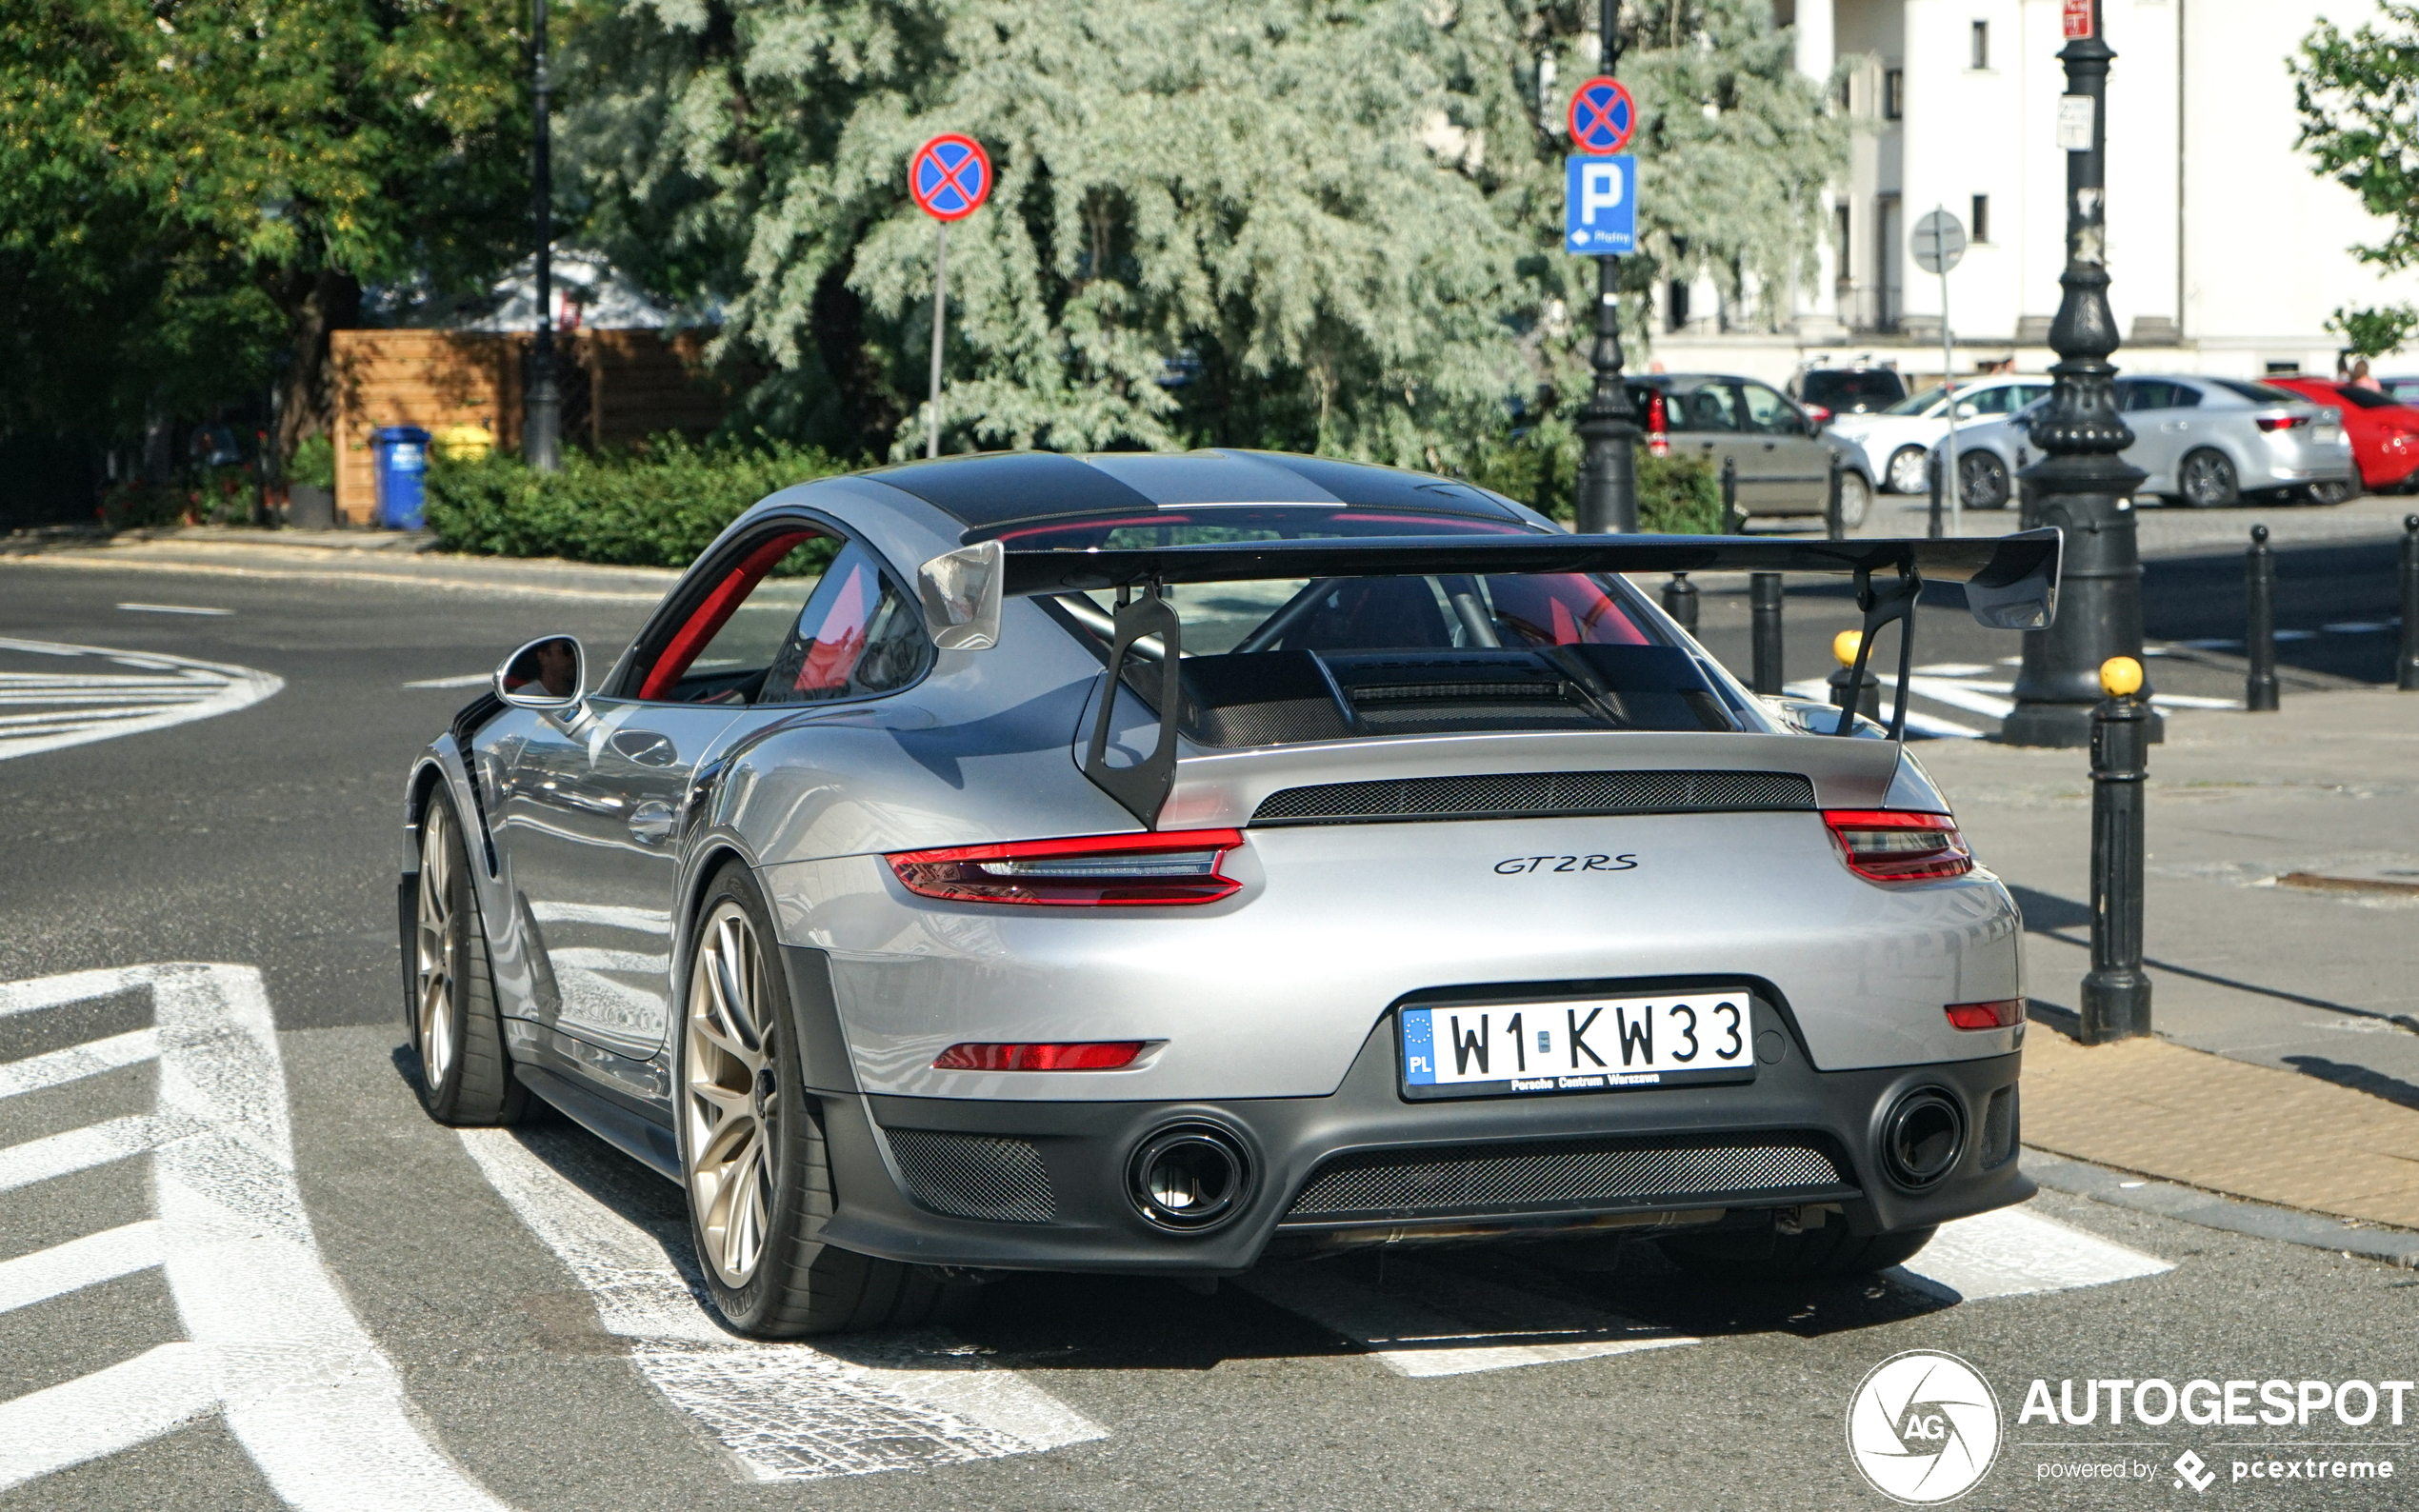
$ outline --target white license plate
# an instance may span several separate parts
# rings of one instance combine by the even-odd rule
[[[1756,1059],[1750,995],[1734,985],[1640,998],[1405,1007],[1398,1012],[1404,1088],[1409,1097],[1539,1094],[1599,1091],[1753,1078]]]
[[[2321,423],[2312,428],[2314,439],[2320,444],[2333,444],[2341,439],[2342,433],[2340,426]]]

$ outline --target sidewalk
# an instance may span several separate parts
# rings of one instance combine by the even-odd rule
[[[0,537],[0,563],[85,569],[131,570],[262,579],[364,582],[454,590],[616,602],[655,603],[679,575],[670,569],[603,566],[549,559],[512,559],[458,555],[434,550],[435,539],[427,533],[359,530],[268,530],[212,527],[124,531],[110,537],[69,531],[30,531]]]
[[[2219,1192],[2368,1223],[2419,1229],[2419,696],[2362,690],[2289,696],[2282,714],[2170,711],[2166,744],[2151,747],[2146,877],[2146,955],[2153,984],[2154,1040],[2087,1048],[2069,1038],[2089,953],[2089,786],[2085,754],[1948,741],[1921,746],[1920,759],[1949,793],[1979,857],[2010,885],[2026,915],[2027,979],[2037,1020],[2028,1037],[2023,1137],[2034,1148]]]

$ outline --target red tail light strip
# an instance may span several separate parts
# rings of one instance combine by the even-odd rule
[[[1977,1031],[2011,1027],[2027,1020],[2027,1000],[2022,997],[2000,1001],[1946,1005],[1945,1013],[1951,1025],[1959,1030]]]
[[[1232,895],[1242,885],[1222,872],[1226,853],[1245,844],[1240,830],[1225,829],[1136,833],[1045,840],[896,853],[886,858],[904,886],[918,895],[947,901],[1053,906],[1165,906],[1207,904]]]
[[[1078,1071],[1121,1069],[1133,1064],[1148,1041],[1045,1044],[964,1043],[950,1046],[935,1059],[932,1066],[938,1069],[1001,1071]]]
[[[1946,815],[1895,811],[1860,811],[1828,810],[1823,816],[1849,869],[1867,880],[1885,885],[1938,880],[1966,874],[1973,869],[1973,860],[1951,817]]]

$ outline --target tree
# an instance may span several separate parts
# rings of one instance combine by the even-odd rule
[[[2419,264],[2419,6],[2401,0],[2380,0],[2380,18],[2346,34],[2331,22],[2322,20],[2305,39],[2291,65],[2302,125],[2296,145],[2313,158],[2314,171],[2352,189],[2368,211],[2389,222],[2386,240],[2350,249],[2358,259],[2391,273]],[[2419,324],[2419,311],[2405,304],[2375,308],[2339,307],[2328,324],[2359,355],[2374,357],[2396,349]]]

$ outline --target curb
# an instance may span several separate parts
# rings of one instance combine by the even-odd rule
[[[2419,1269],[2419,1233],[2381,1227],[2356,1226],[2322,1216],[2219,1195],[2205,1190],[2078,1161],[2025,1145],[2021,1169],[2043,1186],[2107,1204],[2149,1213],[2215,1229],[2375,1260],[2403,1268]]]

